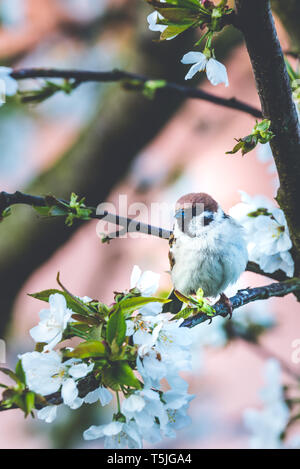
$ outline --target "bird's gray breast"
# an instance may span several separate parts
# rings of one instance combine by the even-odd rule
[[[232,231],[230,225],[226,222],[226,230],[222,231],[208,233],[207,235],[199,238],[187,238],[187,236],[179,236],[172,248],[172,254],[174,258],[174,265],[172,271],[172,278],[175,289],[187,294],[195,293],[201,287],[205,296],[211,297],[215,297],[226,289],[229,284],[236,282],[239,277],[246,266],[247,260],[247,253],[245,244],[239,231],[234,225]]]

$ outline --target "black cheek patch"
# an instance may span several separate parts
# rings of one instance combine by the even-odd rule
[[[214,214],[212,213],[207,215],[205,215],[203,221],[204,219],[204,226],[208,226],[214,219]]]

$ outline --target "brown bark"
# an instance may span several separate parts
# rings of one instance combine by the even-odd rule
[[[280,183],[280,188],[277,195],[277,201],[285,213],[294,247],[293,254],[296,266],[296,275],[300,275],[300,213],[298,204],[300,200],[300,129],[295,106],[292,97],[291,89],[282,51],[277,35],[270,7],[270,0],[236,0],[237,22],[243,33],[252,64],[258,91],[262,107],[263,117],[271,121],[275,138],[271,141],[271,145],[279,175]]]

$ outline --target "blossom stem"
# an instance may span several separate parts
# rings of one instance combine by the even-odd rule
[[[118,415],[121,411],[120,400],[119,393],[120,392],[116,391],[116,395],[117,403]]]

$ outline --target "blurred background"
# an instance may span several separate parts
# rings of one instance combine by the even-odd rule
[[[176,95],[160,95],[151,101],[139,93],[125,91],[117,84],[83,84],[69,96],[60,93],[38,105],[21,105],[14,98],[0,108],[0,188],[10,192],[18,190],[34,194],[52,194],[68,200],[72,191],[86,198],[89,205],[96,206],[104,200],[118,204],[119,194],[127,194],[128,204],[142,202],[149,206],[154,202],[174,203],[179,196],[192,191],[209,192],[227,210],[240,200],[239,190],[272,198],[276,194],[277,180],[272,160],[262,148],[243,157],[224,155],[233,147],[234,139],[249,134],[255,122],[252,116],[199,100],[183,100]],[[19,354],[33,349],[33,343],[27,331],[38,322],[38,312],[44,306],[26,294],[56,286],[56,275],[59,270],[63,281],[75,295],[87,295],[110,304],[113,290],[128,289],[132,267],[136,264],[143,269],[161,273],[161,290],[170,290],[167,242],[153,237],[115,240],[108,245],[102,243],[96,233],[97,222],[76,223],[69,229],[61,219],[42,219],[29,207],[16,207],[12,216],[0,224],[0,338],[7,339],[7,363],[13,367]],[[194,37],[189,33],[164,43],[154,42],[158,35],[149,31],[146,19],[151,10],[142,0],[0,0],[0,64],[13,67],[46,67],[103,70],[117,68],[183,83],[186,68],[179,63],[182,55],[192,48]],[[191,402],[192,425],[178,433],[178,439],[165,441],[159,446],[166,448],[248,448],[249,435],[243,424],[243,409],[261,406],[257,391],[263,384],[262,366],[268,356],[279,356],[297,371],[297,366],[291,363],[292,341],[300,337],[299,307],[293,296],[283,299],[261,302],[239,309],[235,314],[242,323],[250,315],[273,326],[261,338],[262,350],[239,337],[228,343],[225,332],[227,320],[221,319],[199,329],[199,346],[195,350],[195,366],[193,372],[185,375],[196,398]],[[101,442],[84,443],[81,432],[93,423],[104,422],[109,411],[90,405],[73,412],[61,411],[57,421],[50,425],[24,419],[20,411],[1,412],[0,417],[0,448],[75,448],[101,447]],[[231,87],[215,87],[198,75],[193,84],[207,91],[229,98],[233,96],[253,105],[260,106],[249,59],[238,32],[228,27],[218,38],[215,46],[218,59],[226,62]],[[270,280],[246,272],[239,283],[241,287],[263,285]],[[284,50],[290,46],[280,23],[276,20]],[[22,89],[33,89],[37,81],[21,83]]]

